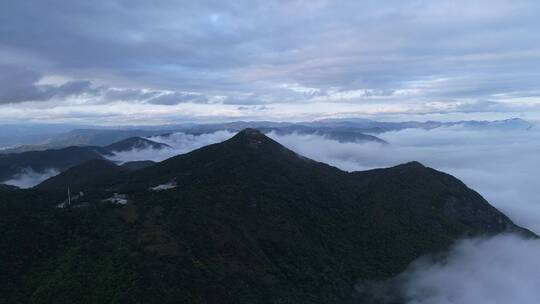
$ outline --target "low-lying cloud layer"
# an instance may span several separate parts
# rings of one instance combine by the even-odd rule
[[[146,149],[137,149],[129,151],[118,152],[108,159],[122,163],[130,161],[150,160],[155,161],[161,161],[179,154],[183,154],[207,145],[223,141],[232,137],[235,133],[227,131],[216,131],[218,132],[195,135],[179,132],[164,136],[158,136],[150,137],[147,139],[157,142],[169,145],[172,148],[167,148],[158,150],[150,148]]]
[[[18,174],[14,175],[12,179],[4,181],[0,183],[10,185],[16,186],[20,188],[30,188],[40,183],[49,178],[59,174],[60,172],[55,169],[49,169],[42,172],[36,172],[30,168],[26,168],[22,170]]]
[[[520,303],[527,304],[537,303],[540,298],[540,290],[537,285],[540,271],[540,260],[538,256],[540,249],[540,240],[523,239],[514,235],[503,235],[490,238],[469,239],[458,242],[446,257],[432,256],[422,258],[413,263],[407,270],[395,278],[381,282],[361,284],[357,286],[359,293],[372,295],[377,303],[395,303],[400,301],[409,304],[497,304]]]

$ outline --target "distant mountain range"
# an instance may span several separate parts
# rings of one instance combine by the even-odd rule
[[[137,129],[122,130],[114,129],[77,129],[68,132],[54,135],[34,144],[29,144],[0,150],[0,153],[8,154],[9,153],[18,153],[32,151],[40,151],[52,149],[59,149],[74,146],[107,146],[129,138],[137,138],[158,135],[163,133],[165,131],[156,131]]]
[[[448,127],[460,125],[473,128],[496,129],[519,129],[526,130],[532,128],[534,124],[523,119],[515,118],[503,120],[487,121],[466,121],[444,122],[435,121],[419,122],[415,121],[399,122],[383,122],[367,119],[343,118],[345,119],[328,119],[311,122],[292,123],[258,122],[235,122],[218,124],[196,125],[181,129],[196,133],[211,132],[219,130],[225,130],[238,131],[247,128],[255,128],[263,130],[281,130],[291,132],[300,131],[313,132],[329,130],[336,131],[351,131],[369,134],[375,134],[411,128],[420,129],[432,129],[442,127]]]
[[[519,118],[511,118],[511,119],[488,121],[475,121],[477,120],[445,122],[433,121],[419,122],[415,121],[399,122],[382,122],[365,119],[327,119],[314,122],[313,124],[318,126],[335,127],[351,127],[360,129],[367,133],[371,133],[375,134],[385,132],[412,128],[415,129],[432,129],[442,127],[449,127],[461,125],[469,128],[492,129],[517,129],[526,130],[532,128],[535,124]]]
[[[51,169],[61,172],[71,167],[92,159],[102,159],[110,157],[116,152],[123,152],[141,149],[159,149],[172,148],[166,144],[156,142],[144,137],[158,136],[164,139],[178,132],[196,136],[225,130],[231,132],[237,132],[242,129],[255,127],[265,134],[290,135],[314,135],[321,136],[341,142],[372,142],[383,144],[389,144],[374,134],[411,128],[429,129],[458,126],[475,129],[510,130],[520,129],[525,131],[534,127],[532,123],[518,118],[498,121],[425,122],[380,122],[363,119],[330,119],[313,122],[297,123],[255,122],[235,122],[219,124],[166,126],[168,128],[153,127],[148,130],[132,128],[126,129],[80,129],[56,135],[43,144],[23,146],[0,151],[0,183],[5,182],[24,171],[30,170],[39,174]]]
[[[15,145],[15,141],[6,135],[0,135],[0,143],[13,147],[2,149],[0,153],[16,153],[41,150],[65,148],[71,146],[106,146],[131,137],[147,137],[163,135],[179,132],[196,135],[224,130],[236,132],[246,128],[256,128],[266,133],[275,132],[281,135],[294,134],[311,134],[318,135],[344,142],[364,142],[368,141],[386,143],[376,135],[386,132],[411,128],[428,129],[461,125],[468,128],[480,129],[511,130],[519,129],[524,130],[532,128],[534,124],[519,118],[495,121],[473,121],[439,122],[435,121],[419,122],[412,121],[406,122],[382,122],[366,119],[359,119],[349,118],[347,119],[328,119],[311,122],[291,123],[286,123],[266,121],[218,123],[214,124],[188,124],[172,126],[150,127],[145,129],[137,128],[95,128],[75,129],[65,133],[55,133],[48,136],[41,134],[38,140],[31,144]],[[62,129],[54,128],[53,130],[57,132]],[[28,144],[28,139],[23,142]]]
[[[534,238],[534,234],[516,225],[473,190],[454,177],[413,162],[390,168],[358,172],[346,172],[298,155],[254,129],[245,129],[227,141],[207,146],[154,164],[148,162],[142,169],[130,170],[102,159],[95,159],[76,165],[32,189],[0,191],[0,225],[3,234],[0,244],[0,297],[9,303],[352,303],[371,303],[368,295],[355,292],[354,285],[360,282],[387,278],[397,275],[413,261],[424,254],[442,252],[461,237],[513,233]],[[67,195],[68,186],[73,191],[69,201]]]

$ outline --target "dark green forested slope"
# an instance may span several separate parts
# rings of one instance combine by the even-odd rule
[[[137,170],[141,169],[154,165],[156,162],[148,160],[145,160],[141,161],[129,161],[122,164],[121,166],[130,170]]]
[[[72,167],[58,175],[50,178],[41,183],[34,188],[44,190],[52,190],[65,191],[69,185],[72,191],[82,191],[82,190],[99,188],[109,183],[120,179],[131,170],[122,166],[118,166],[110,161],[101,159],[94,159],[86,162],[80,165]]]
[[[101,184],[94,178],[90,184],[80,186],[87,194],[83,205],[76,201],[70,208],[54,208],[65,199],[64,191],[19,190],[0,193],[0,246],[9,250],[0,251],[0,267],[7,270],[0,273],[0,298],[6,303],[346,303],[353,301],[353,287],[358,281],[389,277],[397,274],[420,255],[445,249],[458,238],[469,235],[490,234],[510,231],[532,235],[514,224],[505,216],[489,205],[482,197],[455,178],[413,162],[392,168],[350,173],[307,159],[292,152],[255,130],[245,130],[228,141],[203,148],[127,174]],[[126,194],[129,201],[125,206],[101,202],[114,193]],[[177,185],[161,192],[150,189],[161,184]],[[103,174],[118,169],[102,169]]]

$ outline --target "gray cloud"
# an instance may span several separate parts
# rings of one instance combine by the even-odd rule
[[[119,101],[140,102],[159,105],[173,105],[181,103],[211,103],[210,98],[202,94],[190,92],[181,92],[143,89],[118,88],[96,85],[88,80],[75,80],[53,85],[51,84],[40,84],[39,81],[44,77],[40,73],[28,69],[11,66],[0,66],[0,104],[5,103],[16,103],[32,101],[47,101],[52,99],[63,100],[75,97],[86,96],[87,102],[95,104]]]
[[[80,95],[86,93],[91,92],[92,88],[92,82],[85,80],[78,80],[74,81],[69,81],[58,86],[43,86],[49,89],[54,97],[59,97],[59,98],[72,96],[75,95]]]
[[[137,101],[143,99],[150,99],[158,97],[161,93],[158,91],[143,91],[139,89],[125,89],[113,88],[109,89],[105,88],[102,88],[103,94],[103,98],[107,101],[113,101],[117,100],[124,101]]]
[[[510,113],[523,112],[536,112],[540,111],[540,103],[508,103],[485,100],[476,100],[478,101],[462,103],[455,106],[450,112],[454,111],[455,112],[469,113],[490,112]],[[442,111],[438,112],[441,113]]]
[[[186,92],[176,92],[172,93],[167,93],[151,98],[147,102],[152,104],[171,105],[187,102],[196,103],[210,103],[209,99],[205,96],[201,94],[192,93]]]
[[[19,102],[31,100],[41,100],[44,98],[43,93],[35,84],[41,77],[38,73],[25,69],[17,69],[9,67],[0,66],[0,103],[13,102]]]
[[[64,98],[82,94],[90,91],[92,85],[90,81],[83,80],[71,81],[66,82],[60,85],[48,85],[38,84],[38,82],[43,76],[39,73],[28,69],[11,66],[0,66],[0,103],[16,103],[28,101],[45,101],[54,98]]]
[[[25,61],[41,75],[61,75],[73,79],[89,79],[106,87],[138,90],[172,93],[147,98],[151,104],[166,105],[181,103],[219,103],[243,105],[253,104],[343,102],[362,104],[375,102],[398,105],[417,104],[416,111],[423,112],[426,103],[434,101],[445,103],[466,102],[540,96],[536,82],[540,65],[540,37],[536,29],[540,24],[534,13],[540,8],[536,2],[478,1],[474,3],[447,1],[430,2],[422,1],[406,2],[346,1],[338,3],[327,1],[274,1],[258,2],[238,0],[233,2],[207,1],[161,1],[157,4],[140,1],[94,1],[90,4],[54,0],[23,2],[5,1],[0,4],[0,45],[1,63],[9,62],[22,67]],[[31,84],[37,76],[31,74],[10,76],[8,92],[1,92],[4,102],[47,99],[39,89],[31,86],[26,90],[15,84],[17,78]],[[490,109],[490,104],[478,103],[477,107],[484,112]],[[128,92],[114,92],[109,96],[122,95],[128,100]]]

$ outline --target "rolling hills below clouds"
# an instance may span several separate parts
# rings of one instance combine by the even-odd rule
[[[170,148],[167,144],[154,142],[150,140],[138,137],[131,137],[104,147],[94,146],[75,146],[58,149],[52,149],[41,151],[31,151],[19,153],[0,154],[0,183],[3,183],[25,188],[31,187],[48,178],[75,166],[91,160],[103,160],[113,157],[118,153],[127,151],[150,150],[158,150]]]
[[[425,254],[445,250],[463,236],[478,236],[512,232],[528,237],[535,236],[516,225],[476,193],[454,177],[413,162],[389,168],[350,173],[304,157],[288,149],[256,130],[248,129],[223,142],[206,146],[132,172],[102,160],[76,166],[51,179],[35,189],[0,192],[0,225],[5,228],[1,246],[10,250],[0,253],[1,267],[10,271],[0,274],[2,297],[17,302],[64,301],[129,302],[134,300],[149,303],[184,302],[189,303],[341,303],[353,301],[354,287],[360,282],[391,278],[405,270],[410,263]],[[79,181],[76,189],[85,193],[66,208],[56,208],[65,198],[65,185]],[[362,301],[368,297],[356,293],[356,300]],[[60,186],[47,188],[48,183]]]

